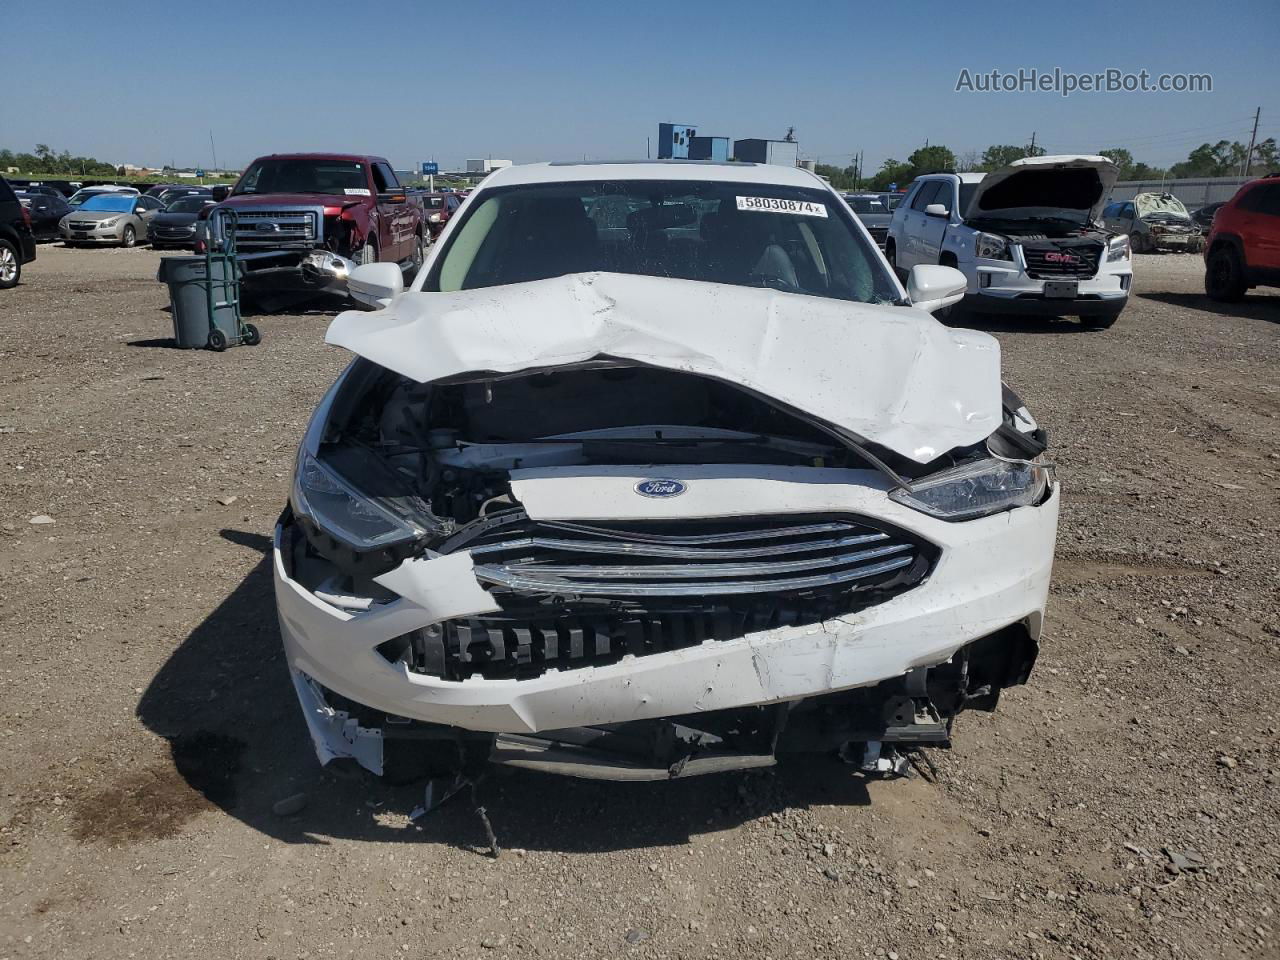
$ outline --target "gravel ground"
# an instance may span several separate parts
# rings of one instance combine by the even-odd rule
[[[43,248],[18,289],[0,293],[0,923],[0,958],[504,956],[1022,958],[1280,957],[1280,623],[1277,604],[1280,575],[1280,295],[1264,290],[1227,309],[1204,300],[1196,256],[1138,256],[1136,296],[1113,330],[1086,335],[1072,322],[998,323],[1007,377],[1050,431],[1066,495],[1046,638],[1031,684],[1008,692],[997,715],[965,714],[952,751],[935,753],[938,778],[865,783],[834,762],[666,784],[608,785],[513,772],[492,776],[481,795],[506,853],[491,860],[471,805],[455,802],[415,824],[407,819],[420,790],[325,774],[316,765],[280,653],[265,553],[307,415],[346,357],[321,343],[326,314],[259,317],[264,344],[216,354],[168,349],[170,322],[153,252]],[[298,793],[301,812],[277,816],[274,804]]]

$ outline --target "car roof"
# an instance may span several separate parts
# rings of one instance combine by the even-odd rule
[[[642,160],[603,162],[558,162],[517,165],[502,168],[490,174],[477,188],[484,189],[509,185],[606,180],[681,180],[791,186],[830,189],[829,185],[812,173],[801,168],[774,164],[761,164],[730,161]]]
[[[269,159],[307,159],[349,162],[363,162],[374,161],[387,162],[384,158],[372,155],[361,155],[341,153],[313,152],[303,152],[301,153],[276,153],[256,158],[254,162]]]

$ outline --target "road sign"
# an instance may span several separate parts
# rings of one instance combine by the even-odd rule
[[[421,162],[421,176],[433,176],[439,173],[438,163],[434,162]]]
[[[198,168],[195,172],[195,176],[199,178],[203,177],[206,175],[204,170]]]
[[[896,182],[889,184],[889,192],[897,192],[898,187]]]

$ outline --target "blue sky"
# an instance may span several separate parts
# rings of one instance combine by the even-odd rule
[[[0,100],[0,146],[29,151],[37,142],[120,163],[210,165],[210,128],[223,166],[241,166],[260,153],[307,149],[381,153],[403,168],[434,156],[445,169],[484,155],[515,160],[640,157],[661,120],[696,124],[702,134],[777,138],[794,125],[803,155],[844,166],[860,148],[871,171],[887,157],[902,159],[928,139],[962,153],[991,143],[1025,143],[1032,135],[1051,152],[1085,152],[1128,145],[1137,159],[1164,166],[1205,140],[1247,139],[1254,107],[1264,110],[1260,136],[1280,134],[1280,23],[1274,3],[1244,0],[1222,9],[1168,1],[1150,12],[1130,3],[881,4],[690,1],[580,2],[445,4],[222,0],[207,11],[190,4],[76,2],[57,4],[56,40],[5,45],[9,95]],[[1206,94],[967,94],[954,92],[959,72],[1056,68],[1083,73],[1108,68],[1213,74],[1214,90]],[[48,27],[46,15],[15,16],[12,0],[0,0],[5,27]]]

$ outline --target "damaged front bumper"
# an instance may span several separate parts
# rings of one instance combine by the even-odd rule
[[[283,249],[279,250],[255,250],[237,254],[242,270],[242,282],[253,289],[283,293],[327,293],[343,296],[347,295],[347,278],[356,263],[326,249]]]
[[[1034,659],[1048,588],[1059,508],[1056,484],[1042,504],[959,523],[940,521],[892,502],[883,486],[869,483],[822,486],[823,510],[888,524],[929,546],[934,559],[926,577],[885,601],[807,624],[775,627],[596,665],[556,667],[520,679],[430,676],[386,655],[397,638],[494,612],[498,606],[467,551],[407,560],[377,580],[396,596],[366,605],[311,591],[291,576],[289,542],[300,533],[288,516],[276,530],[273,563],[278,612],[288,662],[320,761],[347,756],[375,773],[383,773],[386,745],[395,740],[479,743],[488,759],[517,766],[612,779],[650,779],[764,765],[780,752],[838,749],[857,743],[864,763],[881,742],[938,743],[947,740],[950,717],[966,706],[992,707],[1002,687],[1024,681]],[[779,483],[777,501],[815,496]]]

